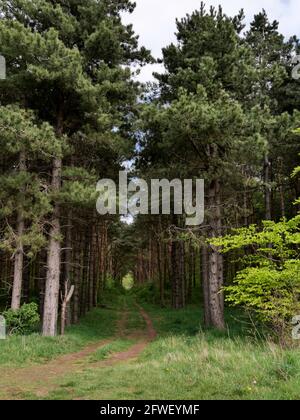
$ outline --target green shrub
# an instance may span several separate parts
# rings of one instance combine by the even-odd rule
[[[21,335],[25,335],[33,332],[38,325],[40,318],[38,311],[38,305],[35,303],[28,304],[24,304],[19,310],[14,310],[10,309],[6,311],[2,314],[5,318],[8,331],[9,334]]]
[[[284,266],[282,270],[277,270],[272,267],[251,267],[239,272],[233,286],[226,287],[227,295],[227,301],[235,305],[242,306],[254,310],[257,316],[261,321],[273,324],[275,328],[290,322],[294,316],[300,314],[300,304],[299,300],[300,290],[300,261],[289,261]]]
[[[300,265],[299,256],[300,232],[300,215],[289,221],[284,220],[278,223],[270,221],[263,222],[262,230],[256,226],[236,230],[233,234],[211,241],[224,253],[244,248],[248,249],[243,261],[245,268],[238,273],[233,285],[225,288],[226,300],[234,306],[241,306],[253,312],[259,320],[271,326],[278,336],[282,339],[287,333],[291,337],[291,323],[294,316],[300,315]]]

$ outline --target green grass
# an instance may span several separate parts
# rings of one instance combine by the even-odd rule
[[[226,316],[228,328],[223,334],[212,330],[204,330],[200,322],[202,315],[199,307],[191,306],[180,312],[149,305],[143,305],[152,318],[158,334],[157,339],[148,346],[138,359],[102,367],[89,366],[89,362],[105,360],[113,353],[127,350],[133,342],[125,337],[116,339],[90,356],[84,372],[70,374],[58,379],[57,388],[48,395],[47,399],[131,399],[193,399],[227,399],[236,400],[273,399],[300,399],[300,350],[296,348],[288,350],[253,335],[247,318],[237,311],[229,311]],[[65,338],[51,340],[39,337],[28,337],[30,358],[24,355],[22,349],[22,339],[12,339],[11,343],[16,340],[12,346],[18,355],[3,355],[8,359],[20,362],[22,359],[39,362],[44,358],[42,349],[45,349],[45,358],[49,358],[50,348],[53,357],[60,352],[82,347],[84,343],[110,336],[120,314],[117,309],[124,308],[128,310],[128,324],[126,328],[126,334],[145,327],[137,308],[133,304],[132,298],[122,299],[111,305],[111,309],[96,310],[81,322],[80,326],[69,329]],[[23,390],[28,399],[37,397]],[[65,346],[57,345],[61,340],[66,340]]]
[[[26,336],[10,336],[5,340],[0,340],[0,366],[19,367],[24,367],[31,364],[39,364],[53,359],[62,355],[79,351],[89,344],[90,344],[113,337],[116,332],[117,322],[121,316],[121,312],[127,304],[127,299],[124,293],[118,289],[107,290],[104,296],[105,307],[94,309],[84,317],[80,321],[79,325],[74,325],[66,329],[65,337],[59,336],[53,338],[43,337],[38,334],[34,334]]]
[[[154,325],[160,336],[181,335],[192,337],[200,333],[205,333],[206,338],[209,342],[214,341],[219,338],[229,338],[233,339],[239,337],[244,339],[248,338],[255,339],[253,338],[260,339],[264,338],[265,334],[262,330],[255,327],[249,318],[242,311],[235,309],[226,309],[225,314],[226,329],[225,332],[221,332],[214,329],[205,329],[203,326],[203,312],[200,306],[191,305],[184,309],[179,311],[174,311],[168,308],[161,308],[157,306],[147,304],[143,304],[143,306],[150,315],[153,320]]]
[[[84,374],[75,374],[60,383],[60,387],[48,397],[55,399],[75,398],[94,399],[215,399],[251,400],[256,399],[298,399],[300,395],[300,353],[299,349],[285,350],[276,345],[251,336],[245,318],[235,311],[227,313],[228,329],[225,333],[217,333],[211,330],[203,331],[200,322],[201,311],[195,306],[178,312],[146,305],[146,310],[152,317],[159,334],[158,339],[151,343],[137,361],[124,363],[114,366],[91,370],[87,369]],[[73,384],[68,389],[68,397],[64,390],[67,382]]]
[[[49,338],[43,337],[38,334],[34,334],[22,337],[18,336],[13,336],[9,337],[5,340],[0,340],[0,366],[25,366],[31,363],[42,363],[62,355],[78,351],[88,344],[99,341],[110,337],[114,334],[116,327],[116,322],[120,315],[115,307],[110,309],[96,309],[92,311],[85,317],[81,320],[80,324],[68,328],[64,337],[60,336],[53,338]]]
[[[105,345],[99,349],[95,352],[89,358],[89,362],[95,362],[102,361],[108,358],[114,353],[122,352],[127,350],[128,348],[134,344],[134,340],[121,339],[119,339]]]
[[[145,323],[143,319],[140,315],[138,310],[134,305],[128,307],[132,308],[131,309],[128,313],[127,317],[126,328],[126,333],[132,333],[136,331],[143,330],[145,330]]]

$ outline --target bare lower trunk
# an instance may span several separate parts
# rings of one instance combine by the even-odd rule
[[[158,239],[157,244],[157,253],[158,271],[159,282],[160,298],[160,303],[163,308],[165,306],[164,297],[164,280],[162,270],[161,248],[161,244],[160,239]]]
[[[224,312],[224,297],[222,292],[223,282],[223,259],[217,247],[212,246],[209,255],[209,302],[210,308],[211,326],[221,330],[225,329]],[[211,183],[210,192],[211,225],[211,238],[217,237],[221,234],[222,224],[221,213],[220,184],[218,180]]]
[[[64,281],[68,283],[66,284],[70,284],[72,283],[71,279],[72,269],[72,211],[71,209],[68,213],[67,222],[66,235],[65,248],[64,275]],[[65,323],[68,327],[71,323],[71,306],[68,302],[66,309],[65,318]]]
[[[82,236],[81,231],[77,231],[76,235],[75,236],[75,249],[74,256],[75,260],[74,279],[75,290],[74,290],[73,313],[73,323],[76,323],[75,324],[79,322],[80,306],[80,285],[82,270],[82,252],[81,248]]]
[[[280,187],[280,200],[281,214],[282,218],[285,218],[286,216],[286,208],[285,203],[284,190],[282,184]]]
[[[43,315],[44,305],[44,298],[45,286],[46,272],[46,268],[47,254],[45,249],[43,249],[39,255],[39,268],[38,272],[39,278],[39,313],[42,320]]]
[[[284,191],[284,184],[283,165],[283,160],[281,157],[279,160],[279,168],[280,166],[279,173],[279,184],[280,202],[281,214],[282,218],[285,218],[286,216],[285,196]]]
[[[264,173],[265,193],[265,216],[266,220],[272,220],[271,203],[272,190],[271,185],[271,163],[269,159],[268,155],[265,156]]]
[[[223,319],[224,317],[224,293],[222,290],[224,286],[224,258],[222,254],[218,253],[218,275],[219,293],[219,302]]]
[[[244,191],[244,226],[248,227],[249,224],[248,219],[248,198],[247,193],[248,192]]]
[[[60,220],[60,212],[59,205],[56,203],[54,207],[53,218],[51,222],[51,227],[49,235],[50,237],[48,251],[46,284],[44,306],[43,327],[42,331],[44,336],[55,336],[57,333],[58,306],[59,300],[60,272],[61,256],[61,248],[60,237],[61,233]],[[62,161],[60,158],[55,158],[53,164],[52,186],[53,192],[60,192]]]
[[[182,241],[179,245],[180,247],[180,272],[181,296],[181,306],[182,308],[185,307],[186,303],[186,266],[185,249],[185,245]]]
[[[67,303],[63,302],[62,301],[61,310],[61,328],[60,332],[62,336],[65,334],[66,320]]]
[[[208,328],[211,324],[210,305],[209,298],[210,294],[209,289],[208,263],[208,249],[206,245],[205,244],[202,248],[201,257],[202,279],[203,298],[204,302],[204,325]]]
[[[173,241],[172,244],[171,260],[172,268],[172,307],[175,309],[180,309],[184,307],[183,298],[183,290],[182,268],[181,263],[182,265],[181,257],[182,257],[180,248],[180,244],[176,241]]]
[[[209,255],[209,300],[210,308],[211,326],[221,330],[224,329],[224,317],[221,302],[220,294],[219,277],[219,272],[218,274],[219,268],[218,263],[219,255],[218,251],[213,247]]]
[[[16,310],[20,309],[22,292],[23,272],[23,258],[24,260],[23,252],[23,248],[22,237],[24,233],[25,225],[21,209],[20,211],[19,209],[17,219],[17,248],[14,261],[14,274],[12,296],[11,305],[11,309]],[[26,157],[25,152],[20,152],[19,169],[20,172],[26,172]]]
[[[94,295],[95,289],[95,270],[96,248],[96,244],[97,236],[96,227],[96,223],[94,220],[91,231],[90,246],[90,253],[89,268],[90,266],[89,273],[89,280],[88,305],[89,309],[92,309],[95,305],[95,299]]]
[[[23,274],[23,246],[21,238],[24,232],[24,221],[20,212],[18,218],[18,223],[17,232],[19,244],[18,243],[18,248],[15,255],[14,266],[14,272],[13,287],[11,305],[12,310],[19,310],[21,303],[22,288]]]
[[[82,276],[81,297],[80,302],[81,300],[81,309],[80,314],[84,316],[89,309],[89,273],[90,251],[90,230],[87,226],[85,229],[83,244],[83,269]]]
[[[189,246],[189,253],[188,258],[189,256],[188,263],[188,271],[187,298],[187,302],[190,304],[192,302],[192,298],[193,280],[193,265],[194,263],[192,245],[190,241]]]
[[[98,239],[99,233],[99,229],[98,225],[96,221],[96,217],[95,215],[95,220],[96,228],[94,233],[93,244],[93,254],[94,252],[93,264],[93,306],[97,308],[98,302],[98,288],[99,268],[99,264],[98,262],[99,258]],[[107,252],[107,249],[104,250]]]
[[[68,282],[65,282],[64,292],[64,296],[61,292],[62,303],[61,316],[61,335],[64,335],[65,331],[66,324],[67,310],[75,289],[74,285],[71,286],[69,290],[69,286]]]

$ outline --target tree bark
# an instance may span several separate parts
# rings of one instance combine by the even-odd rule
[[[61,233],[60,218],[60,211],[59,204],[55,203],[49,236],[50,236],[49,242],[47,264],[46,288],[45,290],[44,311],[42,332],[44,336],[55,336],[57,333],[57,325],[59,296],[60,276],[61,268],[60,266],[61,262],[61,248],[60,237]],[[61,158],[55,158],[53,162],[52,185],[52,191],[56,193],[60,191],[61,180],[62,160]]]
[[[158,271],[159,282],[160,298],[160,304],[163,308],[165,306],[165,302],[164,295],[165,294],[164,287],[164,279],[162,271],[161,249],[161,245],[160,238],[158,238],[157,243],[157,253]]]
[[[175,309],[179,309],[183,308],[183,280],[181,274],[182,274],[181,270],[182,268],[181,263],[181,259],[182,255],[181,254],[180,245],[177,241],[173,241],[172,244],[171,258],[171,262],[172,268],[171,267],[172,277],[172,307]]]
[[[279,172],[279,184],[280,202],[281,214],[282,218],[285,218],[286,216],[286,209],[284,191],[284,184],[283,165],[283,160],[281,157],[279,160],[279,167],[280,165]]]
[[[45,289],[44,310],[42,332],[43,336],[55,336],[57,332],[58,308],[59,302],[60,276],[61,272],[61,235],[60,212],[60,207],[56,197],[54,204],[53,213],[49,235],[49,240],[47,262],[47,272]],[[62,173],[62,157],[57,156],[53,159],[52,174],[52,183],[51,187],[53,195],[58,195],[61,189]],[[57,123],[56,132],[58,139],[63,135],[63,100],[61,96],[58,103]]]
[[[208,328],[211,324],[210,303],[209,299],[210,295],[209,286],[208,263],[209,263],[208,258],[209,257],[208,252],[208,247],[205,245],[203,245],[201,253],[201,257],[202,279],[202,288],[203,292],[204,310],[204,325]]]
[[[189,245],[188,262],[188,277],[187,296],[187,301],[189,304],[192,302],[192,298],[193,280],[193,268],[194,262],[192,245],[190,241]]]
[[[223,259],[217,247],[211,246],[209,257],[209,301],[211,322],[211,326],[220,330],[225,330],[224,311],[224,297],[221,291],[223,284]],[[211,223],[211,237],[213,238],[218,237],[221,233],[222,224],[221,213],[220,182],[217,180],[211,183],[209,195],[210,197]]]
[[[71,286],[69,291],[69,285],[67,281],[65,283],[64,290],[65,295],[61,294],[62,301],[61,318],[61,335],[64,335],[65,333],[66,321],[67,313],[67,309],[68,307],[74,292],[74,285]]]
[[[68,284],[71,284],[72,265],[72,210],[68,210],[67,223],[66,231],[65,250],[64,273],[64,282]],[[65,319],[65,325],[68,326],[71,324],[71,307],[69,302],[67,302],[66,312]]]
[[[74,287],[75,285],[73,304],[73,323],[76,324],[79,322],[80,308],[80,284],[82,276],[81,277],[82,271],[82,248],[81,250],[82,236],[81,232],[80,230],[76,232],[75,237],[75,241],[74,248],[75,246],[74,259],[75,264],[74,273]]]
[[[265,194],[265,216],[266,220],[271,220],[272,218],[271,204],[272,198],[272,189],[270,185],[271,179],[271,163],[269,159],[269,157],[266,153],[264,167],[264,174]]]
[[[25,225],[24,218],[21,210],[19,209],[17,217],[17,248],[14,260],[14,274],[12,296],[11,305],[11,309],[16,310],[20,309],[22,293],[23,271],[23,262],[24,258],[23,249],[22,237],[24,233]],[[19,165],[19,172],[26,172],[26,155],[24,151],[20,152]]]

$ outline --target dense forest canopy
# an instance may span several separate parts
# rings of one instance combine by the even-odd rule
[[[0,52],[6,58],[7,78],[0,81],[0,270],[1,305],[12,317],[29,304],[37,304],[44,336],[57,335],[59,318],[63,333],[65,324],[78,323],[80,317],[101,303],[106,288],[120,287],[125,276],[132,276],[135,287],[153,302],[179,310],[192,302],[203,303],[206,327],[225,329],[224,302],[244,307],[255,314],[257,321],[264,323],[283,336],[291,319],[299,313],[300,272],[299,261],[299,206],[300,188],[299,171],[300,83],[292,75],[294,59],[300,50],[297,36],[287,40],[279,31],[279,23],[270,21],[264,10],[255,15],[249,28],[245,27],[243,10],[236,16],[227,16],[221,8],[208,8],[202,3],[199,9],[177,21],[176,42],[163,48],[164,74],[155,74],[156,82],[146,85],[139,84],[133,77],[133,68],[154,62],[151,52],[141,46],[132,26],[123,24],[121,14],[134,12],[135,4],[127,0],[60,0],[12,0],[0,2]],[[195,229],[185,226],[185,215],[138,215],[129,225],[117,215],[98,216],[96,209],[96,182],[102,178],[116,180],[128,160],[132,178],[155,179],[205,179],[205,222]]]

